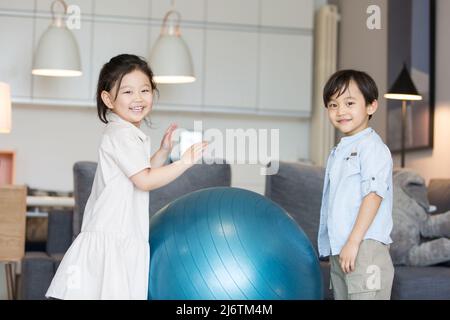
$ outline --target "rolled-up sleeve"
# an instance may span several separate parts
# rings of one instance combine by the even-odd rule
[[[384,144],[378,143],[371,144],[367,144],[361,151],[361,184],[362,196],[364,197],[373,192],[385,199],[389,191],[389,186],[392,179],[392,159],[390,151]]]
[[[151,167],[147,151],[145,149],[145,143],[137,136],[129,130],[121,130],[115,135],[113,143],[114,147],[114,157],[117,164],[127,177],[130,177],[143,170]]]

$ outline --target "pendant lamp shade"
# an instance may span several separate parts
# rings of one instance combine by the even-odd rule
[[[187,83],[195,81],[195,77],[194,72],[191,54],[187,45],[181,36],[179,26],[180,15],[176,10],[171,10],[165,15],[160,35],[154,46],[150,57],[150,61],[154,74],[155,83]],[[167,21],[170,14],[178,14],[178,21],[176,26],[170,25],[172,26],[167,27]]]
[[[11,101],[10,86],[6,83],[0,82],[0,133],[10,133],[11,129]]]
[[[53,21],[41,37],[38,44],[37,49],[35,53],[32,74],[44,76],[59,76],[63,77],[78,76],[82,75],[79,50],[77,42],[72,32],[67,27],[62,17],[55,17],[53,9],[53,5],[58,1],[54,1],[52,5]],[[59,1],[63,3],[66,11],[67,7],[63,1]]]

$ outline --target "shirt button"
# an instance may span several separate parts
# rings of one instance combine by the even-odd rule
[[[375,177],[372,177],[372,180],[375,180]]]

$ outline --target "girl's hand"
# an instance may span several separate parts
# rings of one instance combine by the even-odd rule
[[[351,242],[347,241],[347,242],[342,249],[339,256],[339,260],[342,271],[347,274],[348,273],[353,272],[355,269],[355,263],[357,255],[359,248],[359,244],[356,242]]]
[[[202,157],[203,153],[206,149],[208,142],[204,141],[192,145],[192,146],[185,151],[181,158],[181,162],[190,166],[198,162]]]
[[[173,146],[172,135],[173,131],[177,129],[177,124],[171,124],[166,131],[162,139],[160,149],[168,153],[172,150]]]

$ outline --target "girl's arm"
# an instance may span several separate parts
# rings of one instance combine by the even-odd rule
[[[360,207],[358,215],[351,233],[340,253],[339,257],[342,270],[346,273],[353,271],[355,267],[355,263],[360,244],[364,238],[364,236],[372,223],[376,215],[381,204],[382,198],[374,192],[370,192],[366,197],[364,197]]]
[[[153,168],[157,168],[162,167],[165,163],[169,155],[169,151],[161,148],[156,152],[154,154],[150,159],[151,167]]]
[[[157,168],[147,168],[132,176],[130,178],[137,188],[143,191],[150,191],[161,187],[173,181],[185,171],[201,159],[203,152],[207,146],[207,142],[200,142],[190,147],[183,155],[181,159],[170,164],[169,165]]]

